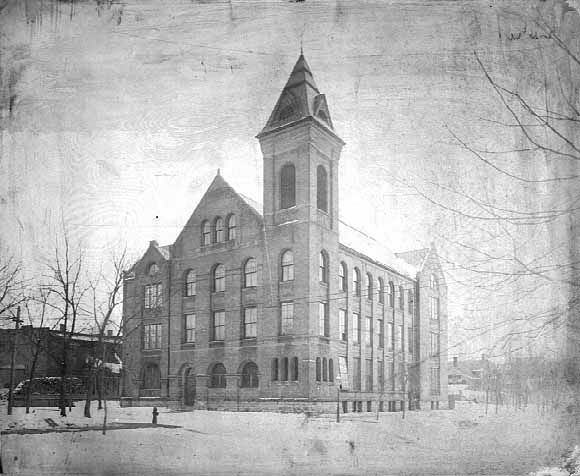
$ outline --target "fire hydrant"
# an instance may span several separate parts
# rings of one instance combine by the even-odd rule
[[[157,424],[157,417],[159,413],[156,406],[155,408],[154,406],[152,413],[153,417],[152,420],[152,424],[155,425]]]

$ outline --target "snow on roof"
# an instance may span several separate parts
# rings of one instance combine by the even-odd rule
[[[261,211],[263,208],[261,203],[241,193],[236,191],[236,193],[254,210],[259,216],[263,216]]]
[[[339,233],[339,240],[340,244],[366,256],[369,260],[377,262],[382,265],[414,279],[418,268],[398,257],[389,249],[379,241],[340,220]]]

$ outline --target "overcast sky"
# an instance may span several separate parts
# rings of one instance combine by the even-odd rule
[[[470,207],[456,192],[466,190],[480,198],[519,203],[530,190],[516,190],[459,147],[452,134],[481,147],[513,148],[513,132],[498,128],[485,119],[499,119],[505,113],[476,61],[475,51],[495,77],[510,86],[528,82],[534,92],[536,65],[546,45],[537,41],[505,42],[506,35],[523,27],[520,17],[506,14],[502,3],[483,1],[384,1],[308,0],[298,3],[283,1],[137,1],[99,5],[93,1],[60,2],[29,0],[9,3],[2,13],[2,55],[4,98],[10,73],[13,96],[12,113],[3,108],[0,174],[1,238],[34,269],[53,242],[61,215],[75,239],[81,240],[94,260],[125,242],[135,257],[144,251],[152,238],[165,245],[173,242],[218,169],[235,189],[261,202],[262,160],[256,136],[267,120],[299,54],[301,44],[320,91],[326,95],[336,132],[346,143],[340,163],[340,213],[343,220],[380,240],[394,252],[423,247],[434,241],[445,257],[444,265],[452,273],[466,256],[459,256],[452,240],[481,244],[490,230],[467,226],[460,218],[424,197],[469,211]],[[448,275],[453,327],[465,317],[464,308],[481,302],[454,281],[469,279],[462,275]],[[466,337],[460,325],[450,339],[455,343]],[[486,311],[491,320],[496,310]]]

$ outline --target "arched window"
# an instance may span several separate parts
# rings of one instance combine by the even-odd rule
[[[196,274],[194,270],[188,270],[186,274],[185,285],[185,296],[195,296],[196,294]]]
[[[319,382],[321,381],[321,361],[320,357],[317,357],[316,360],[316,381]]]
[[[257,261],[253,258],[251,258],[246,261],[244,268],[244,287],[253,287],[257,286]]]
[[[299,362],[298,357],[293,357],[292,360],[292,368],[291,377],[293,381],[298,381],[299,377]]]
[[[225,291],[225,267],[219,263],[214,269],[213,274],[213,292],[221,292]]]
[[[347,270],[345,262],[341,262],[339,266],[339,290],[342,291],[347,291]]]
[[[224,223],[222,218],[218,216],[215,220],[214,224],[215,236],[214,242],[219,243],[225,241],[225,236]]]
[[[291,250],[286,250],[281,257],[281,281],[290,281],[294,279],[294,265],[293,254]]]
[[[272,361],[272,379],[273,381],[277,381],[279,378],[279,363],[278,358],[274,358]]]
[[[211,243],[211,231],[209,221],[205,220],[202,224],[201,228],[202,232],[202,238],[201,240],[202,246],[210,245]]]
[[[435,275],[436,274],[431,274],[430,277],[430,288],[434,290],[437,289],[438,283],[437,284],[437,279]]]
[[[322,283],[328,283],[328,258],[325,251],[321,251],[319,255],[319,281]]]
[[[148,272],[147,274],[151,276],[152,276],[158,273],[159,271],[159,267],[156,263],[152,263],[149,267]]]
[[[404,290],[403,286],[399,286],[399,309],[403,310],[404,308]]]
[[[226,388],[226,368],[222,363],[218,363],[213,366],[210,377],[210,386],[213,388]]]
[[[327,360],[328,359],[324,358],[322,360],[322,378],[324,382],[328,381],[328,367]]]
[[[329,359],[328,364],[328,377],[330,382],[334,382],[334,372],[333,363],[333,359]]]
[[[288,363],[288,358],[286,357],[285,356],[282,360],[281,380],[282,381],[287,381],[288,379],[288,372],[289,368]]]
[[[236,220],[236,216],[232,214],[228,216],[227,223],[227,240],[234,240],[236,237],[236,226],[237,228]]]
[[[366,277],[366,291],[368,301],[373,299],[373,279],[371,274],[367,272]]]
[[[392,309],[394,307],[395,295],[395,289],[394,284],[391,280],[389,283],[389,305]]]
[[[290,208],[296,205],[296,183],[295,168],[293,164],[287,164],[282,167],[280,175],[280,208],[285,209]]]
[[[385,291],[384,286],[384,282],[382,278],[380,276],[378,279],[378,299],[380,303],[384,304],[384,293]]]
[[[257,388],[259,383],[258,374],[258,369],[257,365],[253,362],[249,362],[244,365],[242,372],[241,387],[248,388]]]
[[[144,369],[142,389],[157,389],[161,388],[160,375],[160,371],[158,365],[154,363],[148,363]]]
[[[328,182],[326,169],[321,165],[317,166],[317,208],[323,211],[328,212]]]
[[[353,273],[353,291],[356,296],[360,296],[361,292],[360,273],[359,269],[355,267]]]

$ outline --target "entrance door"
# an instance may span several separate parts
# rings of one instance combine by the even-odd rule
[[[195,376],[191,369],[188,369],[184,376],[184,404],[188,406],[193,406],[195,403]]]

